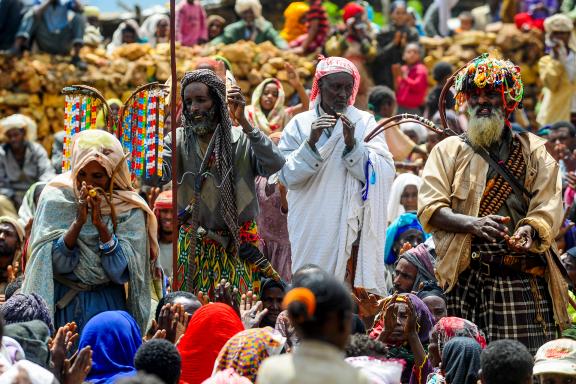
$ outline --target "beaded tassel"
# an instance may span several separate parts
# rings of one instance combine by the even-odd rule
[[[73,97],[69,95],[66,95],[65,100],[64,127],[66,132],[63,143],[63,157],[62,164],[63,172],[69,170],[70,166],[70,140],[72,132],[73,105],[74,101]]]
[[[96,129],[97,111],[97,101],[95,100],[94,99],[91,105],[91,112],[90,117],[91,115],[91,120],[90,125],[92,129]]]
[[[81,100],[80,119],[80,126],[79,130],[80,132],[86,129],[86,118],[87,102],[87,98],[82,96]]]
[[[149,99],[148,107],[147,120],[146,154],[146,176],[149,177],[153,175],[155,170],[156,135],[157,125],[157,93],[153,91]]]
[[[158,127],[157,142],[158,151],[157,152],[157,175],[161,177],[163,174],[162,170],[163,166],[164,137],[164,132],[165,110],[165,98],[164,93],[160,90],[158,109],[158,119],[157,123]]]
[[[92,100],[90,97],[86,97],[88,98],[85,98],[86,104],[85,123],[85,129],[91,129],[91,125],[92,119],[91,120],[92,106]]]

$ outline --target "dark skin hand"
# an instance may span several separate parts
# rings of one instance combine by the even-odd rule
[[[80,384],[84,382],[92,366],[92,351],[90,346],[86,346],[72,359],[66,359],[64,362],[62,376],[63,380],[63,384]]]
[[[257,328],[262,320],[267,314],[268,310],[263,308],[263,303],[257,299],[259,298],[250,291],[243,295],[242,295],[240,307],[240,317],[244,325],[245,329]]]
[[[64,326],[59,328],[53,340],[49,340],[49,344],[51,359],[51,368],[53,373],[59,378],[61,378],[67,352],[70,351],[73,345],[78,338],[77,328],[76,324],[73,322],[67,324]]]
[[[331,115],[325,114],[312,123],[311,132],[308,139],[308,143],[310,147],[315,148],[316,144],[322,135],[324,129],[331,129],[335,125],[337,121],[335,117]]]
[[[509,222],[511,218],[495,215],[491,215],[479,218],[455,213],[449,208],[445,207],[435,212],[430,220],[430,224],[438,228],[442,228],[447,231],[458,233],[468,233],[474,236],[494,243],[502,239],[506,240],[511,250],[520,252],[527,251],[533,246],[532,227],[528,225],[519,227],[511,237],[508,233],[508,228],[504,225]]]

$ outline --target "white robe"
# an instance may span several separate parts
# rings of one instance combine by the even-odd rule
[[[383,133],[368,143],[364,143],[364,137],[377,125],[372,115],[349,106],[345,114],[355,126],[356,145],[352,151],[344,155],[345,147],[342,130],[342,124],[339,119],[329,138],[325,132],[316,145],[318,152],[313,151],[307,142],[311,129],[311,125],[319,116],[316,108],[297,115],[285,127],[279,148],[288,159],[279,174],[280,181],[288,188],[288,227],[292,253],[292,272],[309,263],[319,266],[344,281],[347,262],[351,255],[352,246],[360,233],[358,258],[354,285],[382,295],[386,294],[392,285],[392,277],[385,268],[383,258],[386,233],[388,197],[395,172],[392,156],[388,150]],[[372,163],[375,173],[375,183],[369,185],[368,200],[362,201],[362,191],[366,180],[365,168],[369,158]]]

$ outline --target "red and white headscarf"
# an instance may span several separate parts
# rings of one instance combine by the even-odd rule
[[[310,107],[314,108],[316,100],[320,94],[318,83],[321,78],[328,75],[343,72],[352,75],[354,79],[354,85],[352,93],[349,100],[348,105],[353,105],[359,89],[360,79],[360,75],[356,66],[350,61],[341,57],[327,57],[319,56],[319,61],[317,65],[310,96]]]

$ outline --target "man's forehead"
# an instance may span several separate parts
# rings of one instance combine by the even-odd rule
[[[352,75],[346,72],[337,72],[325,76],[322,78],[323,82],[330,83],[328,84],[345,83],[349,83],[347,82],[353,83],[354,79]]]
[[[15,234],[16,234],[16,230],[12,224],[5,222],[1,223],[0,224],[0,231],[7,232],[11,232]]]

